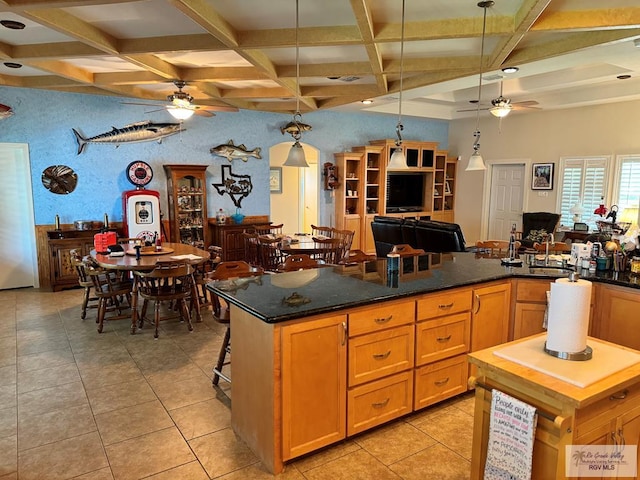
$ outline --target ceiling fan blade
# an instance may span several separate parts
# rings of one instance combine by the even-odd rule
[[[165,105],[163,104],[146,103],[132,102],[121,102],[121,104],[135,105],[148,106],[154,106],[165,107]]]
[[[513,103],[513,105],[523,106],[524,107],[528,107],[538,105],[538,102],[534,100],[529,100],[531,101],[522,101]]]
[[[540,110],[542,109],[541,107],[522,105],[514,105],[513,108],[515,110]]]
[[[196,109],[194,112],[196,115],[204,117],[213,117],[216,115],[210,111],[206,110],[204,110]]]
[[[233,112],[237,112],[240,110],[236,107],[228,106],[220,106],[198,105],[191,105],[197,110],[219,111]]]
[[[458,110],[455,112],[474,112],[478,110],[477,108],[470,108],[472,109],[466,109]],[[488,107],[480,107],[479,110],[482,111],[486,111],[490,109],[492,107]]]

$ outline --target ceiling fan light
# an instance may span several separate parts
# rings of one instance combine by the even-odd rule
[[[287,159],[282,166],[301,167],[310,167],[306,161],[304,150],[297,139],[290,149]]]
[[[498,106],[494,107],[489,110],[491,114],[492,114],[496,117],[501,118],[505,117],[510,113],[512,109],[511,106],[505,106],[507,105],[503,106]]]
[[[170,114],[175,118],[179,120],[185,120],[190,118],[194,114],[194,110],[192,109],[180,107],[174,107],[172,106],[167,109]]]
[[[487,170],[485,165],[482,157],[479,151],[475,150],[473,154],[470,156],[469,163],[465,171],[474,171]]]

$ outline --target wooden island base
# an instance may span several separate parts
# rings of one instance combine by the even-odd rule
[[[477,377],[469,378],[469,384],[476,387],[471,474],[472,479],[482,479],[486,460],[491,406],[491,392],[494,388],[537,408],[538,416],[533,455],[532,479],[565,479],[565,445],[611,444],[615,439],[628,445],[640,445],[640,364],[636,364],[582,388],[494,355],[496,350],[528,340],[520,340],[469,354],[469,362],[477,366]],[[632,350],[605,342],[623,352]],[[589,336],[589,342],[598,341]]]

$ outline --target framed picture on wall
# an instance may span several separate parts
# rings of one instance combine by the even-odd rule
[[[270,193],[282,193],[282,167],[270,167],[269,179]]]
[[[553,190],[553,185],[554,163],[533,163],[532,190]]]

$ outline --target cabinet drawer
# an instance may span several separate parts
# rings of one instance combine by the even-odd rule
[[[412,408],[413,372],[403,372],[398,374],[349,390],[348,395],[347,436],[353,435],[411,412]]]
[[[614,393],[586,407],[576,411],[576,430],[575,434],[577,439],[587,434],[592,430],[604,424],[608,425],[612,419],[619,416],[623,413],[631,410],[640,407],[640,383]]]
[[[460,313],[418,323],[416,327],[416,365],[422,365],[439,360],[468,352],[470,340],[470,322],[471,312]]]
[[[349,358],[348,365],[348,386],[353,386],[377,379],[395,373],[412,368],[414,364],[414,325],[407,325],[350,339],[348,349]]]
[[[472,301],[472,295],[470,289],[461,290],[457,289],[441,294],[436,294],[425,296],[418,300],[417,305],[417,319],[421,320],[438,317],[455,313],[460,313],[471,309]]]
[[[466,354],[455,357],[439,361],[416,369],[415,374],[414,401],[414,410],[417,410],[464,392],[467,390],[467,365]]]
[[[550,290],[551,281],[541,280],[518,280],[516,291],[516,302],[540,302],[546,304],[547,300],[546,296],[546,292]]]
[[[369,307],[349,313],[348,328],[350,337],[356,336],[406,324],[413,323],[415,319],[415,301],[398,302],[381,304],[374,307]]]

